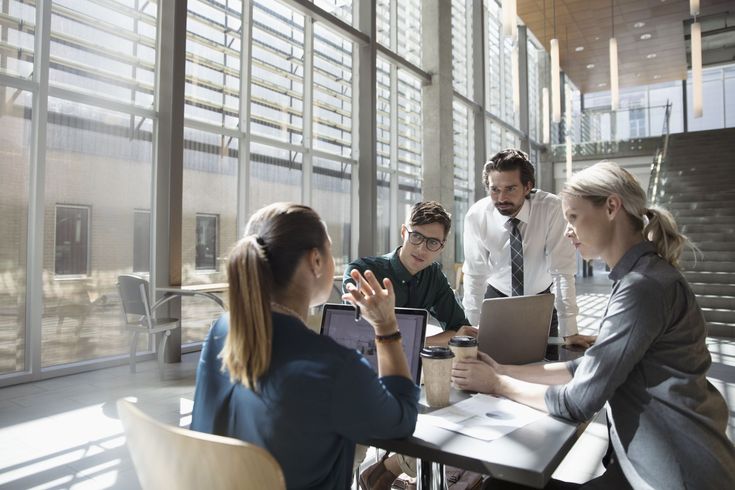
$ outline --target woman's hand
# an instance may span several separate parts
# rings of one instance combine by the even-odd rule
[[[366,270],[364,277],[358,270],[353,269],[350,274],[352,278],[358,286],[348,283],[346,287],[348,292],[342,295],[342,299],[351,303],[355,306],[360,308],[362,316],[372,325],[377,335],[388,335],[397,331],[397,323],[395,315],[395,293],[391,282],[387,277],[383,281],[383,286],[380,285],[372,271]]]
[[[452,370],[452,381],[460,388],[467,391],[473,391],[492,394],[498,394],[500,389],[501,377],[499,370],[502,366],[497,363],[485,353],[478,353],[478,360],[470,360],[458,361]]]

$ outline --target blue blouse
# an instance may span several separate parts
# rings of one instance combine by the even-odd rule
[[[349,487],[356,442],[370,439],[407,437],[413,433],[417,417],[419,389],[410,379],[398,376],[379,377],[361,355],[311,331],[296,318],[274,312],[271,366],[261,379],[258,394],[238,383],[232,384],[219,356],[229,328],[229,315],[223,315],[213,326],[204,343],[198,368],[191,430],[238,438],[267,449],[281,465],[288,488],[342,489]]]

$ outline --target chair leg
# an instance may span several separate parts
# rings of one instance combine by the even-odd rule
[[[130,370],[131,374],[136,372],[136,355],[138,342],[138,338],[139,332],[133,331],[130,347]]]
[[[171,334],[170,329],[161,333],[161,339],[159,345],[158,353],[158,357],[159,371],[162,380],[164,377],[164,368],[165,350],[168,338]]]

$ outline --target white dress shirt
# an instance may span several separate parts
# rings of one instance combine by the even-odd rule
[[[563,337],[578,334],[576,318],[578,311],[574,278],[576,267],[575,248],[565,236],[566,221],[563,216],[560,197],[543,191],[536,191],[526,200],[516,217],[520,220],[519,229],[522,235],[523,249],[524,294],[529,295],[537,294],[552,286],[559,323],[559,335]],[[481,307],[488,284],[506,295],[511,296],[510,229],[509,217],[499,213],[489,196],[475,203],[466,214],[464,228],[464,290],[463,305],[468,319],[474,326],[479,324]]]

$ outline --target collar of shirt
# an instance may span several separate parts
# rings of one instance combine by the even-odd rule
[[[608,277],[614,281],[618,281],[629,272],[630,272],[641,257],[648,254],[656,254],[656,248],[652,241],[644,240],[629,249],[613,268]]]
[[[527,224],[529,220],[530,216],[530,210],[531,206],[530,199],[525,199],[522,206],[515,218],[519,219],[520,224]],[[511,225],[510,225],[509,221],[511,217],[501,214],[498,210],[493,203],[493,217],[496,222],[497,223],[505,228],[505,229],[510,230]]]
[[[402,247],[398,246],[392,253],[387,254],[389,259],[391,268],[393,272],[393,275],[395,278],[403,283],[407,283],[414,278],[404,266],[401,262],[399,257],[399,253]],[[418,273],[416,276],[418,282]]]

